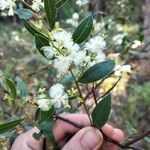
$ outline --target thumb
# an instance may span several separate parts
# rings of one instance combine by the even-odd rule
[[[67,142],[65,146],[64,146],[62,150],[94,150],[99,149],[99,148],[102,144],[103,140],[103,137],[101,133],[98,129],[90,127],[86,127],[82,129],[77,132],[71,139],[71,140]]]

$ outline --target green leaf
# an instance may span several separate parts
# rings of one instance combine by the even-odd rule
[[[90,34],[92,29],[93,23],[93,18],[91,14],[90,16],[89,16],[79,24],[79,25],[76,29],[73,34],[73,38],[74,42],[79,44],[86,40]]]
[[[0,134],[2,134],[9,131],[10,130],[22,122],[22,119],[18,119],[18,120],[13,121],[3,124],[0,125]]]
[[[45,37],[44,36],[39,34],[35,34],[35,40],[36,46],[40,53],[45,57],[44,52],[43,54],[43,50],[40,49],[44,46],[49,46],[49,40]]]
[[[84,83],[91,83],[99,80],[105,77],[110,74],[115,66],[115,62],[112,60],[108,60],[106,61],[105,61],[98,63],[91,67],[86,71],[85,72],[81,77],[80,76],[79,82]]]
[[[108,95],[108,96],[101,100],[94,109],[92,113],[92,115],[93,125],[98,128],[101,128],[107,121],[110,113],[111,107],[111,95]]]
[[[26,85],[22,79],[18,77],[15,78],[17,79],[15,79],[17,83],[17,88],[19,92],[19,97],[23,99],[26,98],[26,97],[28,93]]]
[[[44,0],[44,5],[47,17],[49,24],[51,29],[53,29],[55,25],[56,13],[56,6],[54,0]]]
[[[40,123],[43,122],[53,116],[55,110],[53,106],[52,106],[49,111],[40,111],[40,120],[39,121]]]
[[[31,19],[29,18],[33,17],[33,12],[30,10],[25,8],[21,8],[16,10],[18,11],[16,12],[20,19]]]
[[[17,91],[15,85],[12,80],[8,78],[3,76],[3,77],[0,78],[0,84],[11,96],[15,99],[17,95]]]
[[[22,19],[23,23],[25,27],[29,32],[31,34],[34,36],[36,35],[34,34],[36,34],[40,35],[44,37],[48,40],[48,38],[41,33],[27,21],[24,19]]]
[[[55,124],[56,121],[52,119],[50,119],[48,120],[43,122],[38,125],[38,127],[44,134],[48,139],[50,142],[51,140],[51,142],[55,147],[56,145],[56,143],[55,138],[53,134],[53,128]]]
[[[66,3],[68,0],[61,0],[56,3],[56,7],[58,8]]]

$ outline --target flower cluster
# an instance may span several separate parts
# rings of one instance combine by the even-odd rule
[[[48,111],[53,105],[56,108],[60,108],[61,106],[65,106],[64,107],[68,105],[68,96],[63,85],[59,83],[58,83],[54,85],[49,89],[49,96],[47,96],[47,95],[43,93],[37,96],[37,104],[39,108],[43,111]]]
[[[41,1],[43,0],[33,0],[33,3],[31,7],[32,7],[32,9],[36,10],[34,11],[39,11],[41,6],[42,7],[44,8],[44,2]]]
[[[8,14],[9,16],[13,16],[14,14],[14,9],[12,9],[16,6],[15,1],[17,0],[1,0],[0,3],[0,10],[3,10],[8,9]]]
[[[82,47],[75,43],[73,41],[71,33],[66,31],[62,29],[56,29],[50,33],[50,39],[51,37],[52,41],[50,41],[50,46],[46,46],[42,47],[43,52],[46,57],[50,59],[53,63],[53,66],[57,69],[59,74],[62,75],[66,75],[69,71],[69,69],[74,66],[78,68],[84,67],[88,67],[98,62],[106,60],[105,59],[105,55],[103,52],[103,51],[106,47],[106,43],[102,37],[98,36],[92,38],[87,42]]]

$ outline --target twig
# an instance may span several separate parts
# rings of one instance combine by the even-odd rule
[[[102,95],[98,98],[98,100],[105,97],[109,92],[110,94],[110,91],[114,89],[114,88],[120,80],[122,78],[120,77],[113,86],[109,89]],[[94,104],[94,103],[90,105],[88,109],[89,110]]]
[[[150,129],[148,130],[143,133],[142,133],[131,140],[125,143],[124,145],[127,146],[132,145],[132,144],[137,142],[150,134]]]
[[[95,90],[104,82],[106,78],[110,77],[114,72],[115,71],[112,72],[107,76],[102,79],[95,87]],[[92,93],[92,91],[91,91],[84,97],[85,101]]]
[[[86,106],[85,101],[85,99],[83,97],[79,84],[74,75],[71,69],[70,72],[74,80],[79,93],[80,97],[83,101],[83,105],[88,116],[91,123],[92,125],[92,120],[90,116],[89,111]]]

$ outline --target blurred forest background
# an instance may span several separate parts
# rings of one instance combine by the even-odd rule
[[[115,58],[118,65],[125,65],[124,70],[122,70],[123,74],[121,80],[113,90],[113,107],[110,119],[110,124],[122,128],[127,138],[137,132],[145,131],[149,127],[150,121],[150,53],[150,0],[82,0],[69,0],[61,9],[57,16],[58,20],[62,23],[65,28],[75,28],[76,24],[81,21],[87,12],[92,12],[95,20],[93,35],[106,35],[107,48],[106,53],[109,53],[109,58]],[[0,76],[2,74],[15,80],[17,76],[24,80],[26,84],[31,97],[39,87],[49,87],[52,82],[55,75],[54,68],[50,67],[47,62],[37,51],[32,36],[27,32],[17,15],[7,17],[0,13]],[[14,102],[7,98],[6,98],[0,88],[0,123],[22,114],[19,110],[23,107],[22,102]],[[3,150],[7,149],[18,133],[12,132],[5,136],[8,138],[0,137],[0,149]],[[150,137],[146,137],[135,145],[140,146],[146,150],[150,149]],[[114,84],[115,80],[114,78],[110,78],[100,87],[100,93],[108,89]],[[31,117],[35,112],[31,107],[25,109],[27,113],[31,113]],[[32,20],[37,28],[41,29],[41,22]],[[29,122],[25,127],[27,129],[31,127],[32,123]],[[30,4],[32,4],[32,0],[25,0]],[[117,76],[121,72],[116,72]],[[67,78],[65,82],[69,82]],[[22,131],[18,129],[18,131]]]

